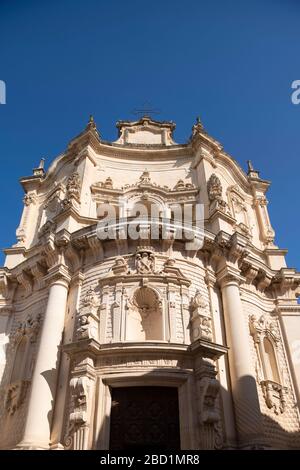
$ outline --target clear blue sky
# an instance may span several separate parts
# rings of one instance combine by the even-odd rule
[[[300,78],[300,2],[296,0],[184,0],[121,1],[83,0],[0,0],[0,78],[7,84],[7,105],[0,105],[1,215],[0,248],[15,244],[15,232],[22,209],[22,191],[17,179],[30,173],[44,155],[48,164],[59,153],[64,150],[69,140],[83,129],[91,112],[94,116],[102,137],[108,141],[116,138],[115,122],[119,119],[134,119],[131,111],[147,100],[162,113],[156,118],[174,120],[177,125],[175,136],[178,142],[186,142],[196,115],[200,116],[206,128],[245,169],[247,160],[251,159],[263,178],[273,180],[269,194],[269,210],[278,246],[289,249],[288,266],[300,268],[299,231],[300,108],[291,102],[291,82]]]

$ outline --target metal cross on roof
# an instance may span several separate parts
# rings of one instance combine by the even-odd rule
[[[149,117],[154,114],[160,114],[160,110],[158,109],[152,108],[149,102],[145,102],[141,107],[142,108],[137,108],[132,111],[132,114],[143,117],[147,116]]]

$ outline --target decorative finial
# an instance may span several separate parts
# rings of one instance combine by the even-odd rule
[[[88,123],[85,130],[90,131],[88,130],[96,132],[99,138],[99,136],[96,125],[96,123],[95,123],[93,115],[90,115]]]
[[[196,123],[193,125],[192,130],[192,134],[191,138],[192,138],[200,132],[202,131],[203,127],[199,116],[197,116],[196,119]]]
[[[254,170],[254,168],[252,164],[251,160],[247,160],[248,170],[248,172],[250,172]]]
[[[255,170],[252,164],[251,160],[247,160],[248,171],[247,174],[250,178],[259,178],[259,171]]]
[[[40,161],[39,165],[38,167],[33,169],[33,175],[36,176],[40,177],[44,177],[46,173],[44,168],[45,162],[45,158],[42,158]]]

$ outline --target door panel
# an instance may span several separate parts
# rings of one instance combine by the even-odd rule
[[[177,388],[171,387],[125,387],[123,388],[112,388],[112,401],[110,435],[110,450],[145,450],[149,449],[157,451],[168,450],[180,450],[180,444],[178,394]]]

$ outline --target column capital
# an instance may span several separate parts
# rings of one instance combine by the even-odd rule
[[[78,286],[82,285],[83,281],[85,277],[83,273],[80,271],[78,272],[72,276],[71,281],[71,285],[74,285]]]
[[[217,281],[221,288],[231,285],[239,286],[244,280],[245,279],[241,276],[240,271],[238,268],[226,264],[222,269],[217,272]]]
[[[66,287],[68,287],[70,283],[71,279],[71,277],[68,270],[65,265],[60,264],[62,265],[57,265],[49,269],[48,273],[45,277],[44,279],[47,284],[52,285],[56,284],[60,284]]]
[[[212,269],[210,268],[206,268],[206,272],[205,277],[204,279],[207,286],[212,287],[215,285],[216,281],[216,276]]]

